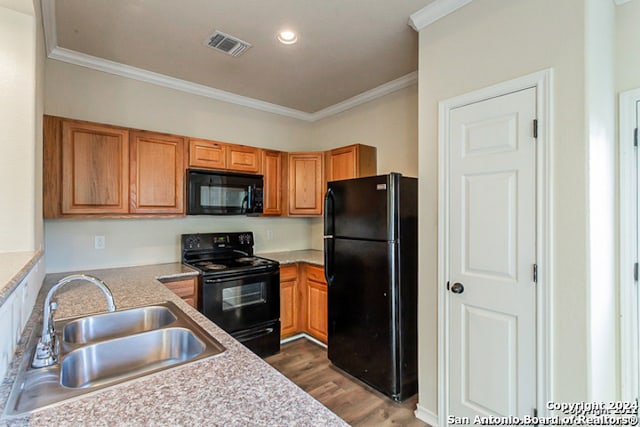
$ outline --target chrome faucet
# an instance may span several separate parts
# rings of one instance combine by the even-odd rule
[[[116,309],[112,293],[106,284],[101,280],[93,276],[82,274],[76,274],[67,276],[58,281],[49,291],[45,299],[44,306],[43,324],[41,337],[37,345],[35,354],[32,363],[32,368],[38,368],[50,366],[57,363],[59,351],[59,344],[56,339],[55,334],[53,318],[53,313],[57,307],[57,303],[51,300],[54,294],[58,289],[71,282],[76,281],[85,281],[96,285],[104,294],[106,298],[108,311],[113,313]]]

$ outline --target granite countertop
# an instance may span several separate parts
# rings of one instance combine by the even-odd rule
[[[0,426],[31,425],[35,426],[124,425],[130,426],[149,425],[266,426],[347,426],[344,421],[218,327],[156,280],[193,276],[196,272],[178,263],[104,270],[82,271],[103,279],[111,289],[118,309],[150,304],[171,300],[226,348],[225,352],[212,358],[201,360],[110,387],[33,413],[23,418],[0,420]],[[59,306],[55,317],[59,318],[107,310],[104,296],[96,287],[83,283],[76,283],[56,293]],[[43,301],[47,291],[65,274],[47,275],[37,302],[21,341],[26,342],[33,327],[41,325]],[[25,349],[23,343],[18,349],[6,378],[0,386],[0,410],[3,410]]]
[[[262,253],[256,255],[278,261],[282,264],[289,264],[299,262],[303,262],[324,266],[324,252],[320,250],[313,250],[310,249],[306,250],[300,250],[276,252]]]
[[[0,253],[0,307],[34,265],[39,261],[43,254],[42,250],[36,251],[14,252]]]

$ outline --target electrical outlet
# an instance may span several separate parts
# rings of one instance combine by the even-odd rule
[[[271,229],[267,229],[266,232],[266,239],[268,240],[272,240],[273,238],[273,231]]]
[[[94,235],[94,248],[98,250],[100,250],[105,249],[106,245],[106,240],[105,236],[100,235],[96,235],[95,237]]]

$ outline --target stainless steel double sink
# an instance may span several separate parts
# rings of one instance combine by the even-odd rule
[[[5,409],[5,417],[16,416],[94,391],[163,370],[206,358],[222,353],[226,349],[172,302],[158,304],[113,312],[59,320],[54,323],[59,347],[59,362],[51,366],[42,368],[32,368],[31,363],[40,332],[39,328],[34,328]]]

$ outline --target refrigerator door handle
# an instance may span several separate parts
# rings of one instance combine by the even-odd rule
[[[334,208],[334,194],[331,188],[329,188],[326,193],[324,199],[324,236],[334,235],[334,219],[335,215]]]
[[[333,236],[324,236],[324,269],[325,277],[328,286],[331,286],[334,278],[333,270],[334,248],[334,240]]]
[[[334,208],[334,194],[331,188],[328,188],[324,198],[324,265],[325,277],[327,281],[327,285],[331,286],[334,277],[333,272],[334,244],[334,219],[335,215]]]

